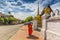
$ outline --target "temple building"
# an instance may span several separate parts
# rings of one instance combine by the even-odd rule
[[[51,8],[50,5],[46,6],[42,11],[41,16],[44,15],[45,15],[46,20],[47,19],[50,18],[50,17],[55,15],[55,14]]]
[[[43,18],[42,17],[46,18],[47,19],[51,17],[51,11],[53,16],[54,16],[54,13],[50,6],[51,5],[49,5],[43,9],[41,13],[40,12],[39,8],[40,10],[39,5],[39,1],[38,3],[37,14],[34,19],[35,27],[36,25],[35,29],[39,29],[37,28],[42,27],[42,22],[43,24],[42,20]],[[46,16],[43,16],[44,15]]]
[[[42,19],[40,15],[39,5],[39,1],[38,3],[37,14],[36,18],[37,22],[37,27],[42,27]]]
[[[34,19],[34,24],[33,22],[34,28],[35,29],[39,29],[37,28],[42,27],[42,19],[40,15],[39,5],[39,1],[38,3],[37,14]]]

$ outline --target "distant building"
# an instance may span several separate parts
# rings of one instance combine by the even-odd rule
[[[0,17],[8,17],[8,15],[6,15],[1,12],[0,13]]]

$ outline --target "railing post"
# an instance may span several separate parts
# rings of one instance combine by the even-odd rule
[[[47,32],[46,34],[47,28],[47,18],[45,22],[46,23],[45,27],[44,36],[45,34],[44,39],[45,40],[47,40]]]

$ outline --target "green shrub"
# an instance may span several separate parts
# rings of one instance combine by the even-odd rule
[[[3,24],[4,22],[4,18],[2,16],[0,19],[0,24]]]

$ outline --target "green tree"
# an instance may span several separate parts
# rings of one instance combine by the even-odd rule
[[[4,24],[9,24],[8,21],[9,23],[9,18],[7,17],[5,18],[4,19]]]
[[[16,22],[17,20],[17,19],[13,17],[9,17],[9,24],[13,23],[11,22]]]
[[[30,21],[34,19],[32,18],[34,17],[30,16],[26,18],[25,21],[25,22],[29,22]]]
[[[14,17],[13,14],[12,16],[10,10],[8,13],[10,17]]]
[[[16,22],[17,21],[15,17],[14,19],[14,16],[10,14],[12,13],[10,11],[8,12],[9,16],[8,18],[9,20],[9,24],[13,23],[11,22]]]
[[[4,22],[4,18],[2,17],[0,17],[0,24],[3,24]]]

